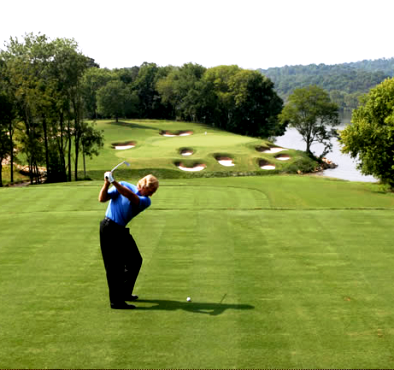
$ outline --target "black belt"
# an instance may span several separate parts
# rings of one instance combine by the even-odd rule
[[[121,228],[124,229],[124,226],[121,225],[117,223],[111,219],[107,217],[104,218],[104,219],[106,222],[110,224]]]

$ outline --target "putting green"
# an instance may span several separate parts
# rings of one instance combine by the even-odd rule
[[[246,136],[235,135],[229,134],[221,134],[217,133],[207,134],[200,133],[189,136],[181,137],[166,138],[152,142],[152,145],[162,147],[169,147],[176,148],[184,146],[194,147],[192,146],[219,148],[223,145],[227,146],[243,144],[253,142],[257,140]]]

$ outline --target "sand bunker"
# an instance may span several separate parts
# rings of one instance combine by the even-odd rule
[[[175,132],[165,131],[160,131],[160,135],[167,137],[187,136],[194,134],[193,133],[193,131],[178,131],[174,133]]]
[[[285,154],[283,154],[276,156],[275,159],[283,161],[289,160],[291,158],[290,156]]]
[[[261,153],[268,153],[272,154],[273,153],[277,153],[286,149],[279,147],[275,147],[259,146],[260,147],[256,147],[256,150]]]
[[[218,161],[219,165],[220,164],[227,167],[230,167],[235,165],[232,158],[223,156],[219,156],[214,158]]]
[[[136,142],[134,141],[127,141],[129,142],[114,143],[112,144],[112,148],[116,150],[124,150],[134,148],[136,146]]]
[[[286,149],[279,147],[272,147],[268,149],[263,151],[265,153],[277,153]]]
[[[187,167],[182,163],[175,163],[176,166],[180,169],[184,171],[194,172],[199,171],[200,171],[206,168],[206,165],[202,163],[198,163],[194,165],[191,167]]]
[[[194,153],[192,149],[181,149],[180,152],[181,155],[184,156],[189,156],[193,154]]]
[[[259,167],[262,169],[267,170],[271,170],[275,169],[275,165],[274,165],[270,163],[265,160],[260,160],[259,163]]]

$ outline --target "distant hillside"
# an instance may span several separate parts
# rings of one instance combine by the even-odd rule
[[[332,100],[338,104],[342,110],[350,110],[356,108],[358,104],[358,98],[385,79],[394,75],[394,58],[389,59],[367,60],[357,62],[332,65],[318,64],[320,65],[313,64],[305,66],[300,65],[279,67],[266,69],[259,69],[260,72],[271,79],[274,83],[276,92],[286,101],[288,97],[295,89],[312,85],[320,86],[329,92]]]

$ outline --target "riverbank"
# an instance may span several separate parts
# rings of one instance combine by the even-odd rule
[[[337,164],[337,167],[324,170],[316,173],[317,175],[353,181],[368,182],[378,182],[378,180],[372,176],[368,176],[362,175],[360,171],[357,168],[357,163],[348,155],[342,153],[340,145],[337,139],[332,140],[333,147],[332,151],[326,155],[327,159],[336,164]],[[275,138],[275,144],[279,146],[291,149],[301,150],[305,151],[306,145],[301,136],[295,128],[287,128],[285,135]],[[318,143],[314,143],[311,148],[312,152],[317,156],[321,155],[324,149],[323,145]],[[338,130],[344,129],[346,125],[341,125]]]

